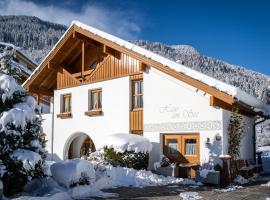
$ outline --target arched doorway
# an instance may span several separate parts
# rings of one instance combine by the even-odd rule
[[[72,137],[69,140],[66,145],[65,156],[66,159],[80,158],[84,156],[88,157],[90,153],[96,151],[95,146],[93,142],[89,136],[83,133],[79,133],[81,134],[76,134]]]

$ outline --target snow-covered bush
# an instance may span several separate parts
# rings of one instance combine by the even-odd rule
[[[126,151],[122,153],[118,152],[115,151],[114,148],[112,148],[104,147],[104,157],[105,161],[114,166],[118,166],[132,168],[139,170],[142,169],[147,169],[148,167],[149,153],[145,153],[139,152],[137,153],[133,151]]]
[[[115,134],[110,136],[109,136],[105,142],[104,151],[104,160],[110,164],[114,166],[119,166],[137,169],[147,169],[148,167],[149,153],[151,150],[152,146],[150,141],[142,136],[131,134]]]
[[[94,181],[95,179],[95,172],[93,164],[85,160],[77,159],[72,159],[74,160],[69,160],[53,163],[50,168],[53,179],[58,183],[63,186],[68,187],[66,188],[73,187],[79,185],[88,185]]]
[[[16,82],[14,78],[5,74],[0,74],[0,152],[1,170],[0,177],[4,185],[4,193],[8,196],[20,191],[27,182],[33,178],[39,177],[43,177],[44,175],[42,167],[45,157],[45,151],[44,149],[45,143],[41,138],[42,133],[41,130],[41,120],[38,115],[39,114],[39,110],[34,98],[28,95],[26,91],[20,86]],[[0,61],[1,59],[1,53],[0,55]]]

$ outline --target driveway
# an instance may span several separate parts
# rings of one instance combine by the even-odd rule
[[[266,183],[270,180],[270,176],[265,176],[258,181],[254,183],[242,186],[236,186],[237,188],[233,191],[228,191],[224,192],[222,189],[211,186],[202,186],[198,187],[185,185],[173,185],[156,187],[134,188],[127,188],[129,187],[110,189],[104,190],[105,192],[116,193],[118,194],[118,197],[112,198],[110,199],[129,199],[152,200],[178,200],[182,199],[178,194],[185,192],[197,192],[201,199],[226,200],[266,200],[268,196],[270,199],[270,187],[263,186],[261,185]],[[195,198],[191,198],[188,200],[197,199]]]

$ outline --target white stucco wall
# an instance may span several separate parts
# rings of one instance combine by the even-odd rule
[[[250,160],[253,159],[253,154],[254,150],[253,145],[253,136],[254,132],[253,129],[254,121],[254,117],[250,117],[244,116],[242,114],[242,122],[244,126],[244,132],[241,140],[240,149],[240,158],[242,159],[246,159]],[[227,154],[228,152],[228,129],[231,113],[230,111],[223,110],[223,127],[224,137],[223,144],[224,154]]]
[[[163,151],[162,146],[162,134],[167,133],[177,134],[178,133],[199,133],[200,137],[200,160],[201,164],[206,163],[211,159],[216,163],[218,160],[215,155],[222,154],[222,141],[216,141],[214,137],[218,134],[222,137],[222,109],[219,109],[209,106],[210,100],[210,96],[201,91],[197,91],[197,89],[171,77],[155,69],[151,68],[148,73],[144,74],[144,136],[150,139],[153,144],[153,151],[150,160],[150,168],[154,162],[158,160]],[[208,149],[205,144],[205,143],[208,137],[211,144]]]
[[[47,134],[46,135],[47,142],[46,145],[46,149],[48,153],[51,154],[52,140],[52,114],[50,113],[46,113],[48,114],[44,114],[40,115],[42,116],[42,125],[43,133]],[[49,155],[47,159],[51,160],[51,159],[50,155]]]
[[[125,133],[129,133],[129,110],[130,88],[129,77],[120,78],[91,84],[64,89],[56,90],[54,94],[54,104],[55,108],[54,121],[54,150],[55,160],[67,158],[67,151],[64,156],[64,149],[66,149],[65,145],[69,142],[71,138],[74,139],[74,134],[85,133],[92,139],[95,145],[96,149],[102,147],[103,142],[107,135],[120,132]],[[98,88],[102,88],[102,104],[103,116],[93,116],[89,117],[84,114],[88,109],[88,90]],[[71,102],[72,110],[72,118],[62,119],[56,117],[60,112],[60,104],[61,94],[72,93],[72,98]]]

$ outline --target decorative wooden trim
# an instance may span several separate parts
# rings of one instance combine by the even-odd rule
[[[103,115],[103,111],[101,109],[99,110],[90,110],[85,112],[85,115],[90,116],[96,116]]]
[[[143,79],[143,73],[140,72],[140,73],[132,75],[130,75],[130,80],[138,80]]]
[[[141,110],[132,110],[130,113],[130,132],[134,132],[135,131],[139,132],[143,132],[143,109],[139,109]]]
[[[61,113],[57,114],[57,118],[66,119],[67,118],[71,118],[72,116],[71,112],[64,112],[66,113]]]

